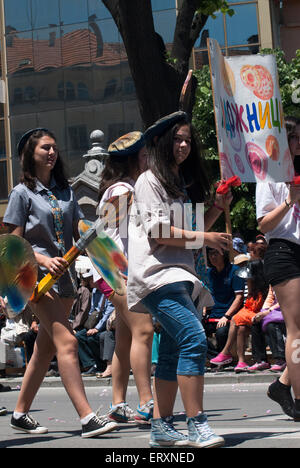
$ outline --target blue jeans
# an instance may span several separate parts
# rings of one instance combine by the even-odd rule
[[[151,293],[142,300],[143,303],[149,311],[157,320],[161,324],[162,328],[159,349],[158,363],[156,369],[155,376],[163,380],[176,381],[178,375],[204,375],[207,347],[206,335],[202,325],[198,317],[198,313],[191,297],[193,289],[193,283],[186,281],[184,282],[178,282],[166,285]]]

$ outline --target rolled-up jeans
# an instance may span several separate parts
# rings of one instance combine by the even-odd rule
[[[158,360],[155,373],[155,377],[165,380],[172,381],[177,381],[177,375],[204,375],[207,347],[206,334],[198,316],[197,310],[192,299],[193,283],[185,281],[166,285],[152,292],[142,300],[143,304],[162,326]]]

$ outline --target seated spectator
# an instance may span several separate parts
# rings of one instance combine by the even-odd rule
[[[231,352],[232,347],[236,342],[237,346],[238,362],[234,372],[238,373],[249,369],[245,359],[245,355],[246,341],[251,329],[253,317],[261,310],[268,293],[268,285],[266,282],[263,272],[263,264],[261,260],[253,260],[248,263],[248,266],[241,269],[237,272],[238,276],[247,279],[248,287],[248,297],[243,308],[233,317],[230,323],[230,327],[227,341],[225,346],[216,358],[210,360],[211,363],[220,366],[233,362]]]
[[[93,273],[89,270],[82,274],[81,277],[80,286],[77,291],[72,308],[71,312],[72,326],[73,330],[77,332],[84,329],[84,324],[88,317],[90,309],[91,303],[91,292],[93,285]]]
[[[281,372],[286,368],[285,353],[285,344],[286,328],[283,316],[273,288],[270,285],[269,293],[261,311],[254,316],[252,320],[253,324],[251,329],[252,335],[252,354],[255,364],[248,369],[253,371],[269,369],[274,372]],[[266,348],[267,344],[269,345],[275,362],[271,367],[267,358]]]
[[[256,240],[255,243],[257,244],[261,244],[267,246],[267,241],[264,235],[263,234],[259,234],[256,236]]]
[[[76,333],[76,337],[78,341],[78,350],[80,362],[85,371],[83,375],[88,376],[96,375],[97,372],[102,372],[105,367],[105,364],[100,357],[99,344],[100,332],[105,331],[106,329],[106,323],[114,308],[110,301],[108,301],[104,295],[95,287],[92,292],[91,305],[88,319],[85,323],[85,328]]]
[[[234,257],[233,264],[237,266],[240,268],[247,266],[248,263],[250,259],[250,254],[246,253],[248,254],[240,254]],[[248,289],[247,282],[245,282],[244,293],[244,302],[247,298],[248,294]]]
[[[267,244],[261,243],[254,243],[253,245],[252,243],[252,248],[250,253],[250,257],[252,260],[259,259],[263,260],[265,253],[267,249]]]
[[[244,280],[235,274],[239,267],[231,264],[227,252],[220,253],[215,249],[207,249],[208,263],[210,267],[208,270],[209,286],[215,304],[204,319],[203,324],[205,330],[208,337],[215,333],[218,354],[223,349],[226,343],[228,335],[230,321],[233,315],[237,313],[243,305],[244,295]]]
[[[99,336],[100,348],[100,359],[107,364],[104,372],[95,374],[97,378],[106,378],[112,376],[112,359],[115,348],[115,329],[116,313],[114,309],[106,322],[106,330],[101,332]]]

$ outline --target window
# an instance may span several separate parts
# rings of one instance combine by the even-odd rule
[[[24,100],[25,102],[29,102],[33,100],[36,96],[36,94],[34,88],[32,86],[28,86],[25,88],[24,95]]]
[[[66,100],[74,100],[75,98],[75,91],[74,86],[72,82],[67,82],[65,86],[65,94]]]
[[[131,76],[124,78],[124,94],[129,95],[135,94],[135,87],[134,82]]]
[[[89,94],[88,89],[85,83],[80,82],[77,86],[78,98],[80,100],[88,100],[89,98]]]
[[[241,55],[254,54],[259,52],[260,42],[258,23],[257,1],[242,0],[229,1],[235,13],[232,17],[218,12],[215,20],[210,17],[207,21],[199,39],[195,45],[194,52],[194,65],[196,69],[208,63],[208,56],[206,40],[209,37],[217,40],[222,49],[222,53],[227,56],[236,55]]]
[[[68,128],[68,132],[70,140],[71,148],[73,150],[86,150],[88,147],[88,142],[87,129],[85,125],[81,125],[77,126],[71,126]]]
[[[116,92],[117,86],[117,81],[116,79],[112,79],[107,82],[104,92],[104,98],[108,98],[113,96]]]
[[[22,88],[15,88],[14,91],[14,101],[13,99],[14,104],[21,104],[23,101],[23,92]]]

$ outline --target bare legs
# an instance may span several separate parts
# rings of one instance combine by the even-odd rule
[[[33,353],[25,373],[21,389],[16,407],[17,412],[27,413],[48,369],[52,358],[56,354],[60,373],[62,381],[71,400],[80,418],[87,416],[93,411],[87,401],[79,368],[77,342],[67,319],[74,299],[62,299],[54,292],[52,291],[44,296],[37,305],[33,305],[33,311],[38,317],[40,321],[40,326]]]
[[[112,361],[113,405],[126,401],[126,395],[130,370],[132,368],[139,396],[140,406],[146,403],[152,398],[151,383],[151,360],[153,333],[152,317],[148,314],[141,314],[128,311],[127,302],[125,297],[115,294],[109,300],[114,304],[117,313],[116,328],[116,346]]]
[[[246,340],[249,334],[249,328],[246,326],[236,326],[233,319],[230,324],[229,332],[227,341],[225,346],[221,352],[226,355],[230,354],[232,347],[236,341],[237,347],[238,362],[245,362],[245,348]]]
[[[274,287],[275,292],[283,313],[287,329],[286,352],[287,369],[279,380],[287,385],[291,383],[296,399],[300,399],[300,312],[300,278],[295,278],[280,284]]]

